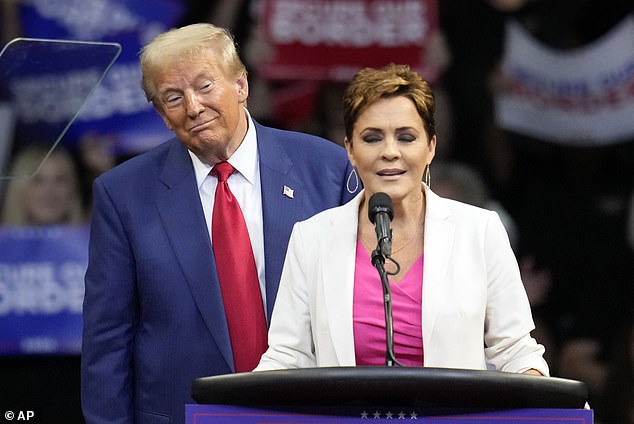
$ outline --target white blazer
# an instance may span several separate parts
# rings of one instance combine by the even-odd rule
[[[497,213],[440,197],[423,185],[426,191],[422,309],[422,327],[424,366],[469,369],[491,369],[519,373],[533,367],[548,376],[549,370],[543,356],[544,348],[529,335],[534,327],[530,308],[517,263],[506,233]],[[269,331],[269,347],[255,371],[288,368],[355,366],[353,323],[353,291],[359,206],[364,195],[363,191],[347,204],[324,211],[295,225],[291,236]]]

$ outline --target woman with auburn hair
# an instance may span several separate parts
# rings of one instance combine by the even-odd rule
[[[549,369],[543,357],[544,348],[529,335],[534,327],[528,300],[507,234],[497,213],[438,196],[430,188],[430,166],[435,154],[437,142],[434,117],[435,101],[430,85],[407,66],[393,64],[380,69],[365,68],[356,74],[344,94],[345,147],[358,175],[358,183],[349,181],[349,190],[361,185],[365,188],[348,204],[327,210],[294,225],[269,332],[269,345],[256,370],[324,366],[385,365],[388,359],[399,365],[472,369],[548,375]],[[373,265],[378,251],[383,256],[393,307],[393,352],[386,357],[386,332],[381,275]],[[385,250],[372,221],[378,196],[391,199],[391,247]]]

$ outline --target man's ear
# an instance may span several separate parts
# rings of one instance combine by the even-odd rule
[[[249,88],[248,81],[246,73],[242,73],[240,77],[236,81],[237,90],[238,98],[240,103],[246,103],[248,96],[249,92]]]

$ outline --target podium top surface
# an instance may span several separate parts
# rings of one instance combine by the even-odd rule
[[[585,383],[575,380],[491,371],[414,367],[326,367],[231,374],[198,378],[191,383],[192,395],[195,401],[202,404],[220,404],[262,407],[277,405],[349,406],[370,404],[388,406],[507,408],[584,408],[588,395]]]

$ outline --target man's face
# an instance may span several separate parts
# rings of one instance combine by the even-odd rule
[[[247,130],[247,123],[244,107],[248,94],[248,82],[245,74],[235,77],[226,76],[222,68],[214,61],[211,51],[204,51],[199,57],[193,57],[183,60],[173,60],[162,69],[155,71],[152,76],[157,92],[154,102],[155,106],[168,128],[174,132],[181,142],[197,155],[200,159],[211,165],[229,158],[242,142]]]

